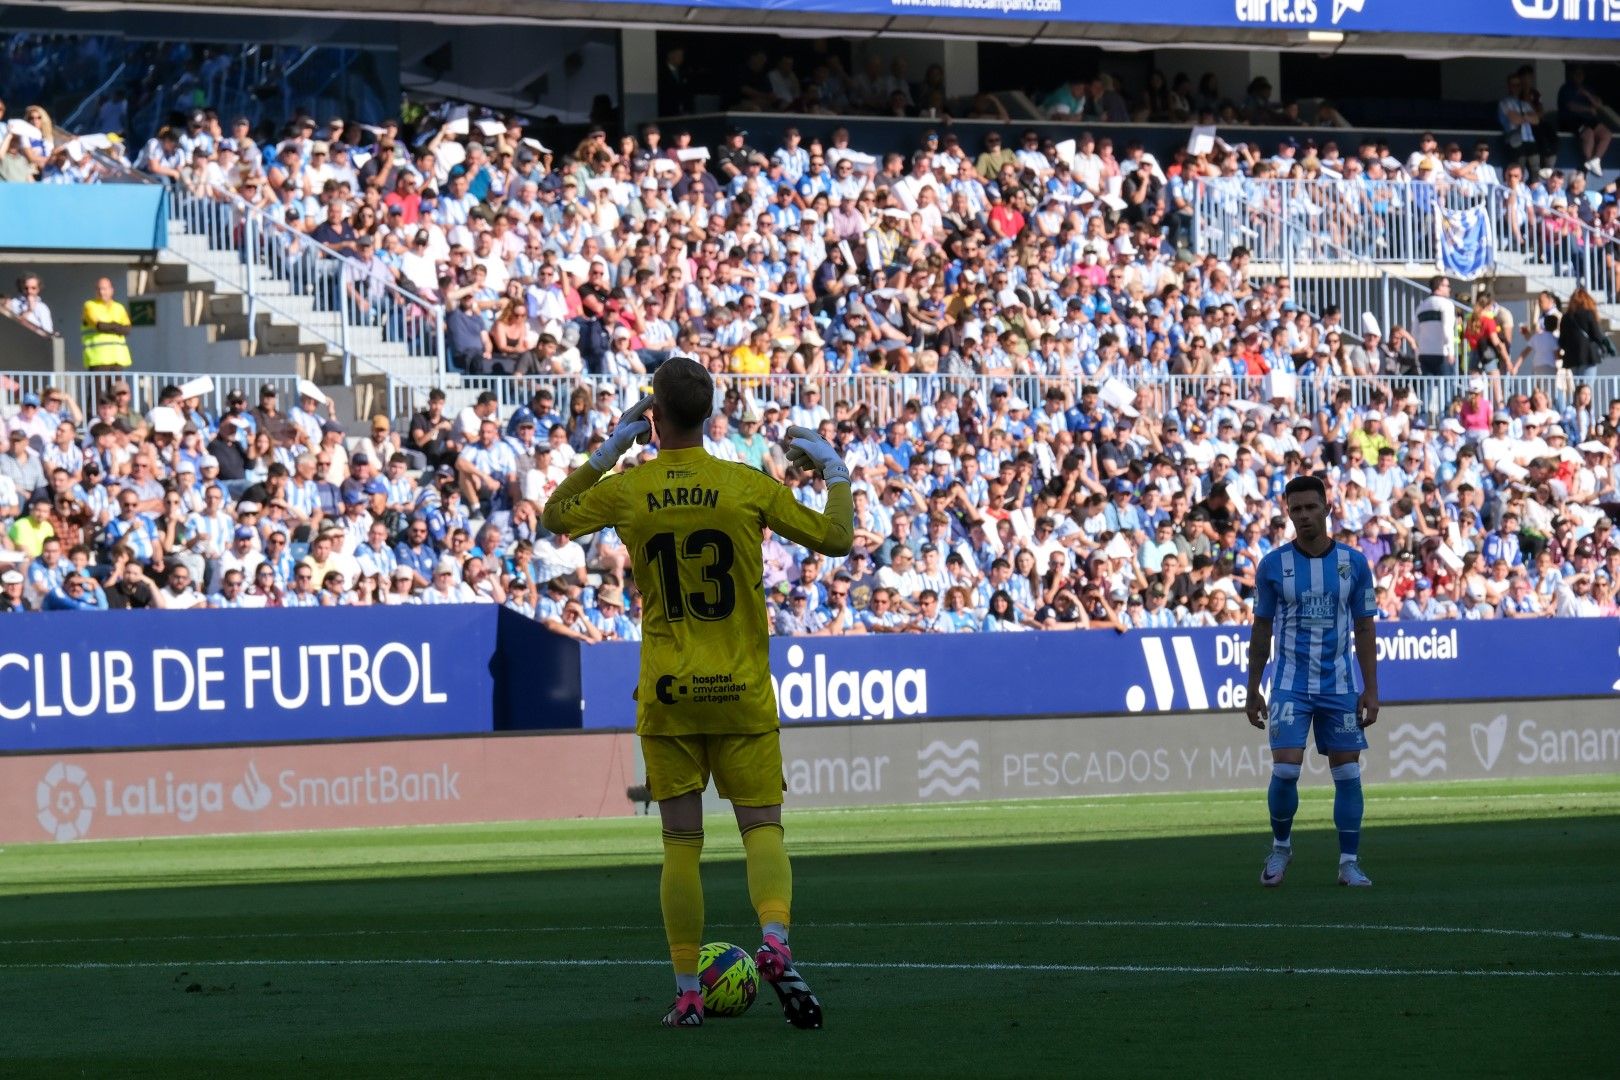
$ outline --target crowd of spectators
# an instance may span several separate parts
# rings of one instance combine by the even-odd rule
[[[762,397],[764,384],[733,379],[720,396],[704,442],[710,453],[776,475],[812,507],[826,499],[823,483],[786,463],[779,441],[790,422],[818,428],[841,449],[854,480],[855,544],[848,558],[825,559],[766,532],[763,581],[779,634],[999,631],[1244,625],[1261,556],[1290,537],[1279,494],[1290,477],[1310,471],[1329,483],[1337,539],[1361,549],[1374,565],[1380,618],[1413,620],[1616,615],[1620,398],[1599,404],[1583,382],[1561,410],[1540,390],[1495,402],[1479,376],[1436,412],[1404,384],[1357,403],[1347,389],[1314,416],[1283,394],[1247,394],[1245,380],[1222,376],[1157,408],[1149,391],[1052,379],[1036,402],[996,382],[985,397],[941,383],[885,424],[852,400],[823,401],[817,380],[803,380],[789,402]],[[544,387],[505,417],[492,393],[451,417],[439,391],[399,431],[382,415],[351,436],[316,385],[300,383],[297,404],[284,410],[272,385],[252,403],[233,392],[217,417],[201,409],[203,386],[167,387],[146,416],[129,411],[130,387],[110,376],[89,417],[61,390],[19,394],[0,423],[0,611],[502,603],[580,641],[635,639],[640,605],[625,546],[610,529],[581,540],[545,532],[540,515],[556,484],[602,440],[620,406],[617,390],[580,379],[565,403]],[[654,447],[630,452],[625,468],[657,456]]]
[[[773,449],[786,421],[817,425],[846,452],[856,483],[857,547],[848,560],[821,560],[768,536],[766,581],[783,632],[1220,625],[1246,621],[1255,562],[1288,533],[1276,494],[1300,470],[1329,478],[1341,537],[1372,555],[1387,618],[1614,614],[1617,402],[1591,375],[1602,336],[1586,293],[1545,299],[1535,327],[1515,328],[1489,296],[1447,336],[1296,302],[1288,278],[1252,278],[1244,248],[1194,252],[1185,214],[1191,185],[1272,169],[1299,149],[1219,148],[1166,161],[1082,131],[1068,147],[1029,131],[969,148],[948,128],[927,132],[913,150],[866,154],[842,130],[759,149],[740,128],[710,148],[652,127],[616,138],[594,129],[566,153],[543,146],[517,118],[444,113],[411,128],[299,117],[272,140],[200,110],[143,145],[133,165],[242,214],[254,207],[343,254],[345,289],[381,280],[447,305],[450,359],[464,372],[511,374],[539,389],[509,416],[493,392],[451,417],[439,397],[395,434],[383,416],[358,440],[324,410],[317,386],[283,415],[274,400],[231,400],[223,417],[171,387],[155,416],[130,415],[115,384],[81,417],[63,392],[19,399],[0,466],[0,511],[16,576],[0,605],[22,607],[504,602],[582,639],[633,636],[638,598],[619,539],[547,537],[538,517],[548,493],[675,350],[705,362],[721,388],[708,448],[779,476],[812,504],[823,494]],[[1503,381],[1522,354],[1540,381]],[[1414,372],[1478,377],[1415,384]]]

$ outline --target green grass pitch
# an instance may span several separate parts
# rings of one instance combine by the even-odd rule
[[[1330,786],[1306,785],[1287,885],[1263,891],[1256,882],[1267,843],[1264,793],[1126,797],[788,814],[796,877],[796,954],[827,1009],[820,1033],[788,1029],[768,988],[746,1016],[679,1032],[656,1026],[672,994],[657,905],[658,826],[653,818],[8,848],[0,856],[0,1076],[625,1076],[991,1077],[1345,1075],[1614,1077],[1620,1070],[1620,777],[1369,788],[1363,859],[1377,886],[1359,892],[1336,887]],[[705,863],[710,939],[756,944],[734,826],[711,817]]]

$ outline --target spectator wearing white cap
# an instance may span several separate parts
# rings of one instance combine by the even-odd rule
[[[434,569],[432,583],[420,594],[419,603],[429,606],[469,603],[474,602],[472,591],[462,579],[460,563],[454,558],[447,555],[439,560]]]
[[[35,611],[35,607],[27,598],[24,592],[25,580],[24,575],[15,569],[8,566],[0,575],[0,613]]]
[[[318,414],[323,404],[326,408],[328,421],[332,418],[332,401],[309,380],[300,380],[297,389],[298,404],[289,412],[288,417],[301,435],[301,441],[310,448],[318,447],[322,441],[323,420]]]

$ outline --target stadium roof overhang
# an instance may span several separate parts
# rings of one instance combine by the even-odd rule
[[[445,24],[537,24],[760,33],[815,36],[963,39],[1012,43],[1083,44],[1127,51],[1179,47],[1399,54],[1415,58],[1491,57],[1620,60],[1620,16],[1602,22],[1609,9],[1601,0],[1579,5],[1593,16],[1588,21],[1559,19],[1559,0],[1487,0],[1468,9],[1472,17],[1452,18],[1447,10],[1467,0],[1431,0],[1423,5],[1400,5],[1415,21],[1402,29],[1404,16],[1363,17],[1367,0],[1277,0],[1235,0],[1233,5],[1164,0],[1143,17],[1160,21],[1131,23],[1085,21],[1076,16],[1098,10],[1087,0],[671,0],[344,0],[335,5],[310,0],[24,0],[6,5],[12,12],[34,7],[81,15],[171,12],[271,18],[415,21]],[[1054,9],[1057,17],[1044,18],[1026,11],[1015,17],[964,17],[894,12],[979,6]],[[1270,20],[1241,24],[1232,9]],[[1455,33],[1453,25],[1498,31],[1489,33]],[[1192,21],[1223,21],[1231,25],[1194,25]]]

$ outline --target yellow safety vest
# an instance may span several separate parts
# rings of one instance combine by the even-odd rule
[[[97,330],[99,323],[118,323],[129,325],[130,319],[123,305],[115,300],[104,302],[93,298],[84,304],[81,322],[84,364],[86,368],[93,369],[113,367],[128,368],[132,363],[126,339],[123,335]]]

